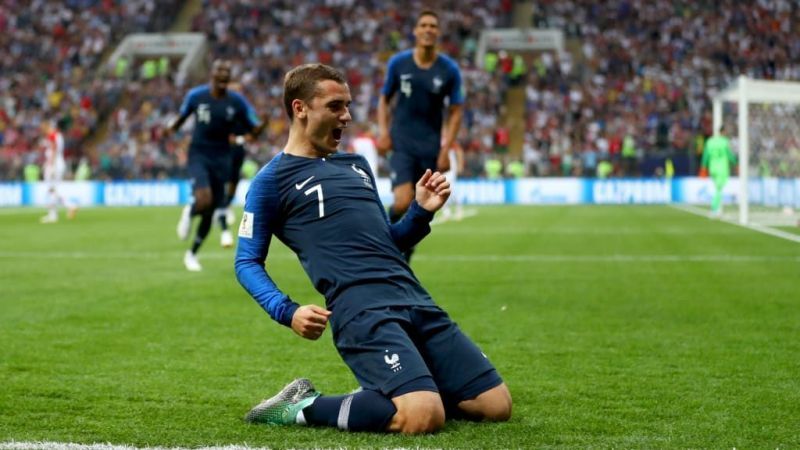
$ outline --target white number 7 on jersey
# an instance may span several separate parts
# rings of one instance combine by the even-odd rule
[[[324,200],[322,188],[321,183],[313,186],[306,190],[304,193],[307,196],[316,191],[318,197],[319,215],[320,218],[324,217]]]

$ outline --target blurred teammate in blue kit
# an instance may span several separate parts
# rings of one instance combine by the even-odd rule
[[[267,124],[259,120],[253,108],[241,94],[227,90],[231,75],[231,62],[219,59],[213,62],[210,82],[190,90],[184,98],[179,115],[166,130],[167,137],[177,131],[190,116],[195,115],[194,128],[188,154],[188,171],[192,181],[193,201],[184,208],[177,227],[178,238],[186,240],[190,232],[193,217],[200,216],[201,220],[190,249],[184,254],[184,265],[189,272],[203,270],[196,255],[211,228],[215,209],[223,206],[226,198],[225,185],[229,180],[232,162],[231,139],[235,131],[243,128],[256,138]],[[224,247],[232,247],[233,237],[223,220],[221,242]]]

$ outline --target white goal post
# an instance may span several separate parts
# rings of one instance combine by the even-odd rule
[[[565,53],[565,42],[563,30],[557,29],[510,28],[496,29],[485,29],[481,31],[475,54],[475,62],[478,67],[483,68],[486,51],[495,50],[507,50],[518,51],[555,50],[559,56]]]
[[[190,72],[202,63],[206,53],[206,36],[202,33],[134,33],[126,36],[109,58],[109,67],[113,67],[117,60],[123,56],[129,58],[137,56],[155,57],[164,56],[181,56],[181,61],[176,72],[176,84],[181,86],[188,77]]]
[[[789,105],[796,108],[800,108],[800,82],[760,80],[753,79],[740,75],[734,84],[723,90],[713,97],[713,133],[717,133],[723,123],[723,103],[735,103],[737,112],[739,179],[739,223],[746,224],[750,223],[749,198],[749,174],[751,155],[751,141],[750,133],[752,124],[751,120],[750,107],[755,104],[780,105]],[[791,121],[795,139],[800,134],[799,117],[795,116],[782,116],[774,119]]]

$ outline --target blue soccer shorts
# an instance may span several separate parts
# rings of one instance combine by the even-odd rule
[[[501,384],[502,380],[492,364],[481,351],[440,308],[433,305],[422,307],[418,306],[386,307],[364,310],[333,332],[336,347],[345,362],[351,369],[362,388],[381,392],[391,398],[415,391],[426,391],[439,392],[445,404],[456,405],[462,401],[472,399],[484,392]]]
[[[392,153],[389,160],[392,188],[410,182],[415,185],[428,168],[436,172],[438,155],[431,157],[421,157],[394,150]]]
[[[213,160],[201,157],[190,157],[187,166],[188,174],[191,179],[192,186],[192,190],[206,188],[210,188],[215,208],[224,205],[225,197],[225,184],[229,181],[230,175],[230,159],[218,160]]]

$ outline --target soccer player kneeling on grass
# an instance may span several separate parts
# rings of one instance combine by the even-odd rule
[[[284,105],[291,121],[287,146],[254,179],[246,198],[235,265],[238,280],[272,318],[306,339],[318,340],[330,321],[336,348],[357,379],[363,390],[343,396],[321,396],[307,379],[296,379],[273,397],[255,406],[245,418],[254,423],[323,425],[354,431],[435,432],[443,427],[446,416],[477,420],[504,421],[510,419],[512,404],[509,390],[489,360],[423,289],[403,257],[403,251],[415,245],[430,232],[430,220],[450,196],[450,185],[442,174],[428,170],[416,184],[415,199],[404,218],[391,226],[375,188],[375,177],[363,156],[337,152],[345,128],[350,124],[350,91],[342,74],[329,66],[317,64],[296,67],[284,77]],[[315,305],[300,306],[278,289],[264,268],[273,234],[295,252],[316,289],[326,298],[326,309]]]

